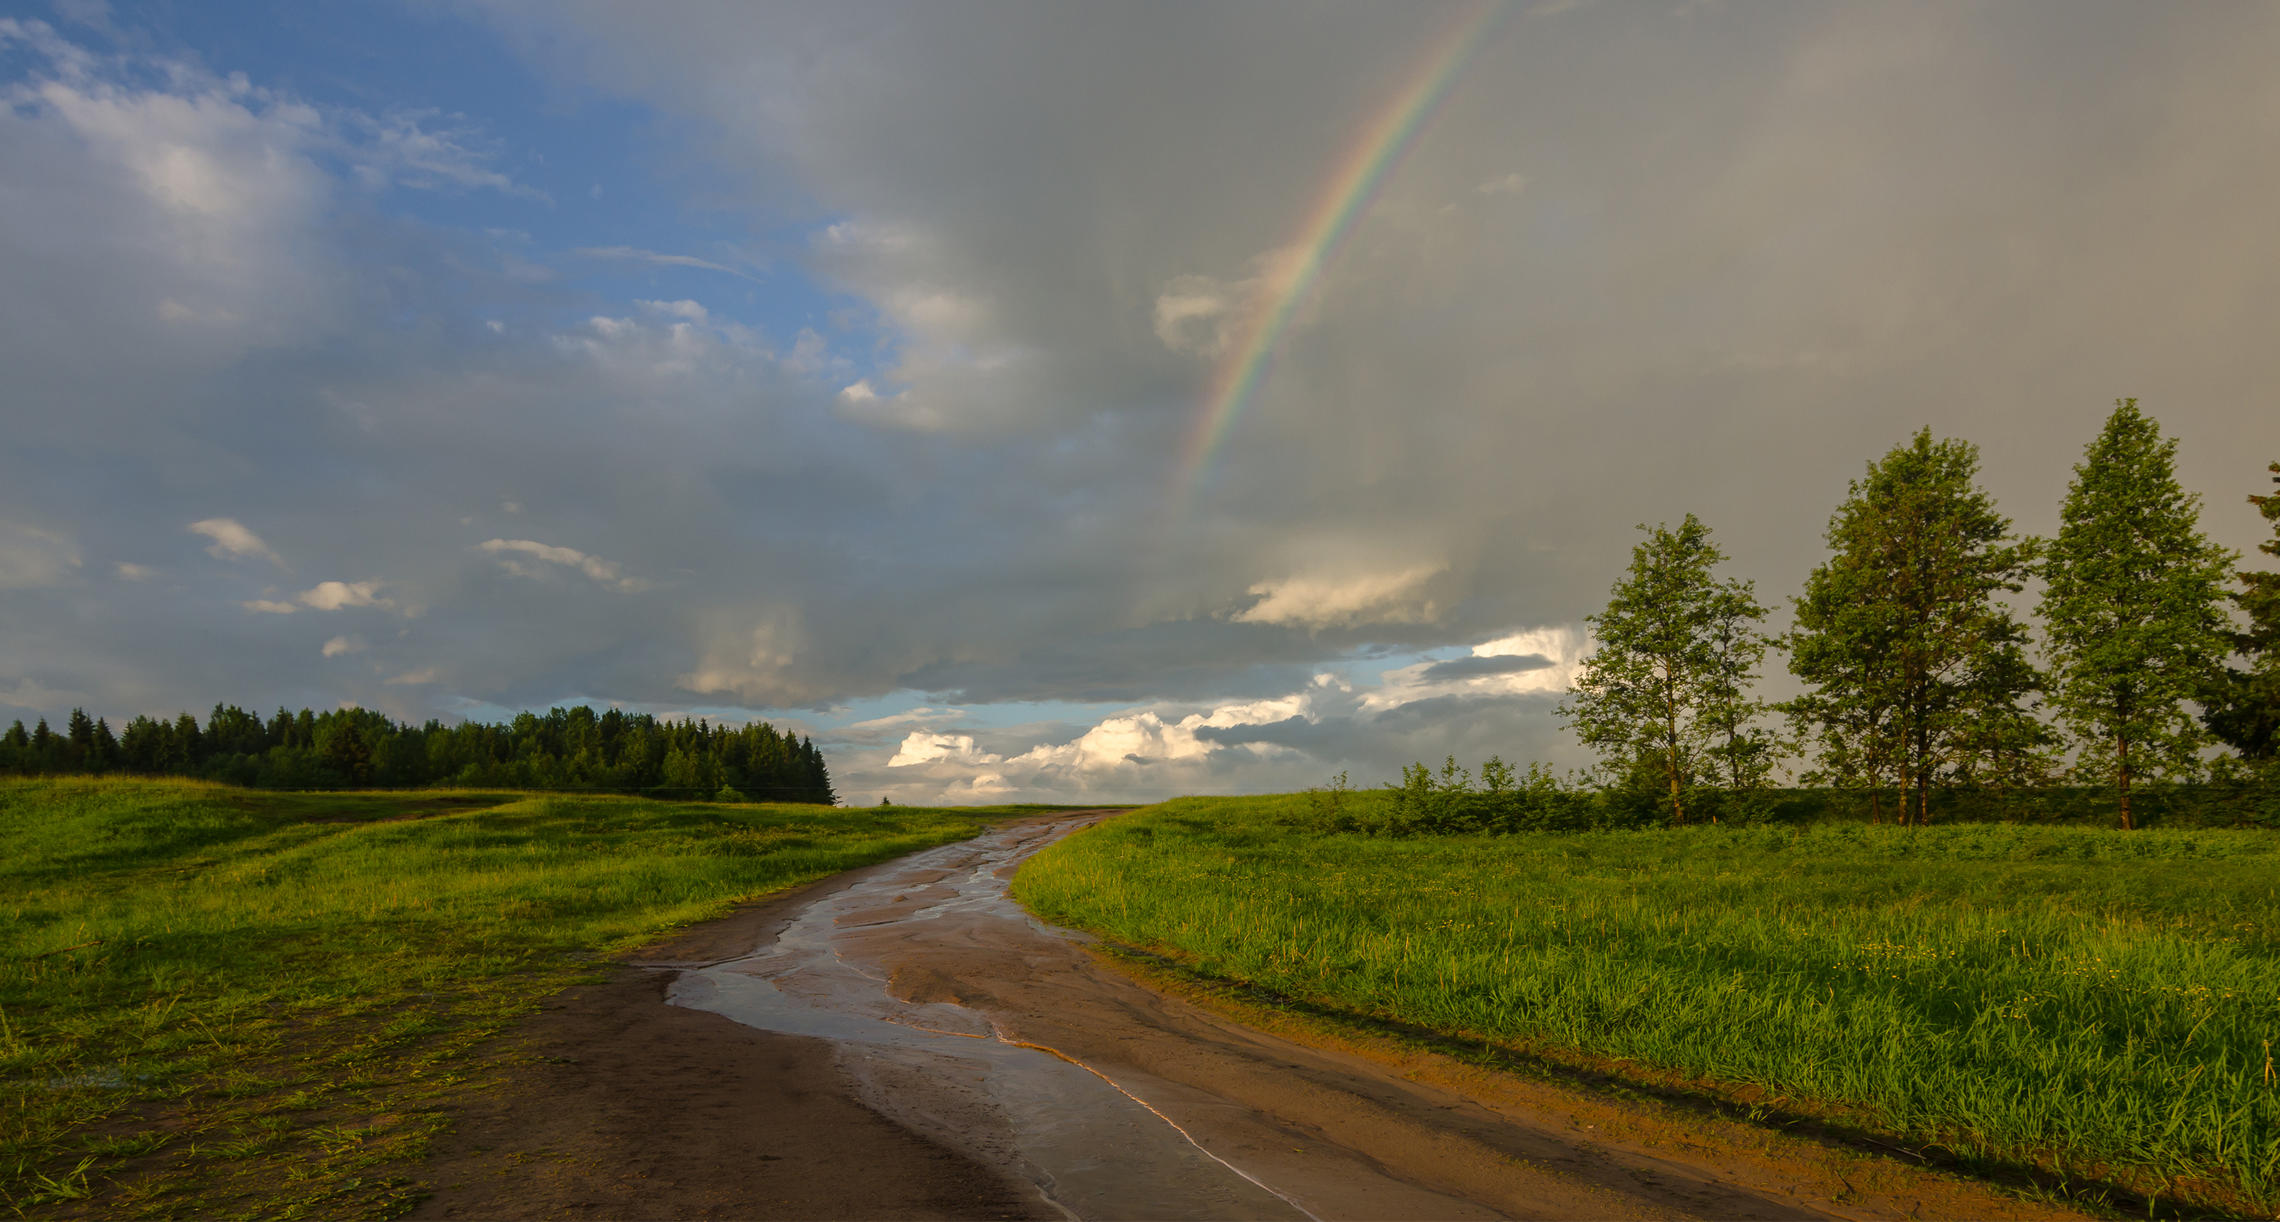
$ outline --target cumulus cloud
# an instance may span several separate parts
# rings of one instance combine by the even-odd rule
[[[441,672],[437,667],[428,666],[403,672],[386,679],[385,684],[389,686],[414,686],[435,684],[441,680]]]
[[[907,735],[896,752],[886,763],[887,768],[905,768],[939,761],[966,766],[994,764],[1003,761],[1001,756],[978,749],[973,736],[964,734],[941,734],[913,731]]]
[[[226,559],[258,558],[267,560],[278,567],[285,567],[282,558],[253,531],[231,518],[211,518],[189,523],[188,532],[204,536],[213,542],[205,549],[209,555]]]
[[[331,580],[322,582],[297,596],[297,600],[302,606],[321,611],[338,611],[353,608],[395,609],[397,603],[379,593],[381,583],[374,581],[347,582]]]
[[[1588,634],[1571,625],[1530,629],[1474,645],[1470,657],[1442,662],[1422,662],[1384,672],[1379,688],[1361,696],[1360,709],[1374,713],[1435,699],[1551,695],[1567,691],[1592,647]]]
[[[1321,628],[1362,623],[1413,623],[1433,621],[1438,612],[1437,604],[1426,596],[1428,583],[1445,569],[1440,565],[1424,565],[1394,571],[1350,576],[1298,576],[1256,583],[1248,591],[1258,600],[1230,616],[1236,622]]]
[[[296,613],[300,609],[294,602],[264,598],[246,601],[242,605],[248,610],[262,613],[288,615]]]
[[[321,647],[321,656],[331,658],[361,652],[369,647],[361,637],[343,635],[330,638]]]
[[[1184,709],[1160,707],[1117,710],[1062,735],[1036,740],[1037,731],[1018,727],[989,733],[957,728],[923,728],[907,731],[890,757],[857,750],[842,755],[846,783],[880,789],[913,801],[952,801],[976,782],[1020,792],[1082,800],[1139,800],[1219,789],[1294,788],[1318,783],[1336,770],[1358,768],[1360,776],[1393,775],[1404,763],[1454,752],[1468,758],[1554,759],[1565,755],[1550,743],[1546,716],[1555,698],[1568,689],[1590,643],[1572,626],[1552,626],[1510,632],[1476,643],[1464,657],[1386,667],[1359,682],[1325,671],[1285,695]]]
[[[531,540],[494,538],[477,545],[479,550],[498,556],[502,568],[519,577],[542,579],[550,574],[543,566],[551,565],[578,571],[597,584],[621,593],[632,593],[648,588],[648,583],[641,579],[623,575],[616,564],[567,547],[552,546]]]
[[[131,562],[120,562],[114,565],[114,573],[120,580],[138,582],[147,580],[156,574],[156,570],[151,567]]]

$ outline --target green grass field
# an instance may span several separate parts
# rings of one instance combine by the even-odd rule
[[[1035,857],[1015,879],[1015,895],[1042,916],[1298,1001],[1811,1116],[1998,1165],[2024,1165],[2185,1204],[2270,1216],[2280,1198],[2280,838],[2268,831],[2119,831],[1986,824],[1907,829],[1840,824],[1401,839],[1307,832],[1303,797],[1174,800],[1079,834]]]
[[[441,1124],[437,1107],[472,1071],[478,1045],[607,957],[683,924],[722,914],[736,900],[975,833],[997,811],[676,804],[629,798],[490,793],[290,794],[181,782],[82,779],[0,783],[0,1170],[0,1202],[20,1214],[386,1217],[410,1207],[416,1187],[400,1172]]]

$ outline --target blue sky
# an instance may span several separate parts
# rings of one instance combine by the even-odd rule
[[[1985,482],[2024,530],[2049,530],[2071,465],[2116,396],[2136,395],[2182,444],[2181,469],[2220,541],[2247,550],[2260,524],[2241,502],[2280,450],[2269,409],[2280,256],[2267,231],[2280,184],[2280,14],[2257,7],[1515,5],[1326,260],[1202,483],[1182,479],[1182,448],[1234,343],[1279,299],[1301,223],[1452,14],[1413,6],[876,3],[794,6],[511,0],[330,5],[111,4],[0,4],[0,426],[0,718],[356,703],[406,718],[495,716],[569,700],[787,724],[818,736],[851,800],[1117,799],[1389,779],[1410,759],[1583,761],[1553,711],[1639,524],[1697,512],[1769,603],[1799,587],[1846,480],[1921,424],[1982,446]]]

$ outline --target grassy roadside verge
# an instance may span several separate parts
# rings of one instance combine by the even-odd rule
[[[723,914],[735,901],[975,833],[995,811],[723,805],[504,793],[303,794],[259,792],[193,782],[83,779],[0,783],[0,1085],[0,1203],[19,1214],[389,1217],[409,1206],[413,1185],[378,1169],[413,1158],[440,1123],[437,1105],[461,1078],[471,1049],[607,958],[676,926]]]
[[[1167,956],[1191,971],[1316,1007],[1656,1082],[1677,1082],[1782,1114],[1818,1116],[1972,1162],[2017,1165],[2199,1208],[2269,1215],[2280,1200],[2280,1090],[2267,1059],[2280,1034],[2280,840],[2260,831],[2137,832],[2007,826],[1678,830],[1402,839],[1300,831],[1301,798],[1183,799],[1115,820],[1041,852],[1015,879],[1015,895],[1042,916]]]

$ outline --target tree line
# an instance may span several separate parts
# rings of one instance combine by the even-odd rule
[[[1718,575],[1725,556],[1697,517],[1647,528],[1604,611],[1588,618],[1596,643],[1560,712],[1567,726],[1600,757],[1603,778],[1653,792],[1672,824],[1763,806],[1785,761],[1801,757],[1800,781],[1859,797],[1872,820],[1924,824],[1941,798],[1962,790],[1999,796],[2071,784],[2105,790],[2123,829],[2137,824],[2132,802],[2146,786],[2211,781],[2252,795],[2266,821],[2280,816],[2280,572],[2235,570],[2241,557],[2211,541],[2199,526],[2200,501],[2176,482],[2175,445],[2133,399],[2122,399],[2076,465],[2055,538],[2021,537],[1978,482],[1977,447],[1922,431],[1869,466],[1828,521],[1828,554],[1793,598],[1794,628],[1772,636],[1752,582]],[[1765,655],[1777,648],[1806,691],[1788,702],[1764,702],[1753,691]],[[2280,493],[2247,497],[2276,532],[2259,550],[2280,557]],[[2039,579],[2039,640],[2007,596],[2019,594]]]
[[[201,778],[254,787],[288,789],[463,787],[626,792],[693,800],[836,803],[824,756],[811,741],[757,722],[733,729],[699,719],[675,721],[577,706],[519,715],[507,723],[400,723],[369,709],[279,711],[269,720],[231,705],[216,705],[203,725],[187,712],[171,720],[137,716],[115,734],[105,720],[75,709],[60,734],[42,719],[28,731],[19,719],[0,738],[0,775],[121,774]]]

